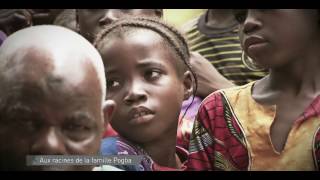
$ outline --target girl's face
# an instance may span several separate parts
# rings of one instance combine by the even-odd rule
[[[289,9],[251,9],[249,10],[235,10],[236,19],[240,22],[240,36],[241,44],[245,53],[259,64],[266,68],[272,68],[280,67],[290,62],[294,59],[301,59],[305,54],[314,44],[313,42],[319,41],[319,33],[318,24],[319,20],[317,10]]]
[[[164,44],[162,37],[153,31],[147,30],[138,30],[133,33],[120,38],[115,37],[107,39],[100,50],[106,68],[108,91],[107,99],[112,99],[116,102],[117,108],[111,121],[112,127],[125,137],[132,141],[139,143],[146,143],[161,138],[176,135],[178,118],[181,106],[184,99],[189,97],[185,94],[192,91],[192,82],[189,70],[188,72],[178,74],[177,70],[177,66],[181,60]]]
[[[80,33],[87,39],[91,42],[93,42],[95,37],[97,34],[103,27],[104,26],[109,24],[116,20],[123,18],[129,17],[142,16],[155,17],[159,17],[159,19],[162,15],[162,12],[155,9],[78,9],[77,11],[77,15],[79,26]]]

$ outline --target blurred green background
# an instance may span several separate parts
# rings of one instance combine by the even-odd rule
[[[171,24],[172,24],[178,28],[179,28],[187,22],[192,19],[193,19],[203,13],[206,9],[164,9],[164,20]]]

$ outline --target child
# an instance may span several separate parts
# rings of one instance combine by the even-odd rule
[[[88,41],[93,42],[98,32],[105,26],[111,23],[116,20],[125,18],[130,17],[135,17],[144,16],[148,17],[161,18],[163,14],[162,9],[76,9],[76,28],[79,33],[85,37]],[[108,124],[108,125],[104,134],[104,137],[114,136],[118,133]]]
[[[9,36],[0,48],[0,144],[0,170],[92,170],[93,166],[26,166],[26,155],[97,155],[99,151],[103,130],[104,119],[110,118],[114,108],[114,104],[111,100],[105,101],[106,88],[105,75],[102,60],[96,49],[86,40],[78,34],[62,27],[45,25],[30,27],[16,32]]]
[[[208,9],[203,14],[187,23],[183,28],[188,39],[190,50],[199,54],[190,60],[192,66],[197,76],[198,82],[198,87],[195,100],[190,109],[195,111],[188,111],[185,119],[189,119],[189,126],[192,126],[195,119],[196,113],[192,113],[199,110],[201,101],[207,96],[213,92],[220,89],[232,87],[236,85],[243,85],[262,78],[267,74],[267,70],[262,70],[258,68],[250,66],[252,63],[247,63],[249,58],[245,58],[248,56],[242,56],[243,51],[240,44],[239,35],[239,24],[232,13],[232,9]],[[190,103],[191,99],[189,97],[189,100],[184,102],[182,112],[184,112],[184,108]],[[186,130],[184,135],[189,138],[192,128],[190,130]],[[185,138],[184,143],[189,145],[189,139]]]
[[[177,127],[180,109],[183,101],[194,93],[194,78],[189,62],[189,54],[188,47],[184,38],[178,31],[158,20],[147,18],[131,18],[117,21],[104,29],[99,34],[95,42],[95,45],[102,56],[106,68],[108,89],[108,94],[107,99],[109,98],[115,101],[117,105],[117,109],[114,113],[114,118],[110,122],[113,128],[119,133],[120,137],[112,137],[104,139],[102,143],[101,151],[103,155],[115,155],[119,154],[138,155],[145,155],[145,157],[139,165],[135,166],[121,166],[121,169],[132,170],[143,170],[147,171],[160,170],[175,170],[183,168],[187,151],[181,148],[176,148],[176,141]]]
[[[198,95],[203,98],[207,96],[217,89],[228,88],[233,85],[243,85],[262,78],[267,74],[265,70],[264,71],[248,67],[245,61],[246,57],[242,59],[242,50],[238,34],[239,30],[239,24],[232,13],[232,9],[208,9],[205,13],[187,23],[184,27],[188,40],[191,51],[197,52],[209,61],[216,69],[216,70],[231,82],[223,82],[214,86],[214,82],[203,87],[199,85]],[[205,74],[213,80],[215,75],[211,75],[211,73]]]
[[[91,42],[93,42],[98,32],[105,26],[111,23],[116,20],[129,17],[145,16],[148,17],[156,17],[161,18],[163,14],[163,13],[162,9],[77,9],[76,12],[76,18],[79,31],[85,38]]]
[[[267,10],[261,9],[259,10],[236,10],[235,15],[240,23],[241,43],[245,53],[261,66],[269,69],[270,75],[260,80],[238,87],[230,88],[213,93],[204,100],[199,110],[192,134],[189,148],[190,152],[188,166],[188,170],[319,170],[320,160],[320,134],[319,130],[320,124],[320,74],[319,69],[320,43],[319,14],[318,10],[290,9],[271,9]]]

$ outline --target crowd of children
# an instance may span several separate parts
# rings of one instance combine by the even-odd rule
[[[0,144],[0,170],[108,170],[145,171],[270,170],[320,170],[320,76],[317,64],[320,68],[320,11],[313,9],[209,9],[202,15],[183,26],[182,32],[163,20],[163,9],[0,9]],[[26,155],[138,155],[144,157],[136,165],[95,166],[27,166]]]

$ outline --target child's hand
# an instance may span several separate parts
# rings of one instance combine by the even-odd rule
[[[196,95],[201,97],[204,98],[208,95],[216,90],[230,87],[235,85],[232,83],[219,73],[211,63],[201,55],[199,53],[195,52],[191,52],[190,57],[190,61],[192,68],[196,74],[198,82],[198,88],[196,94]]]

